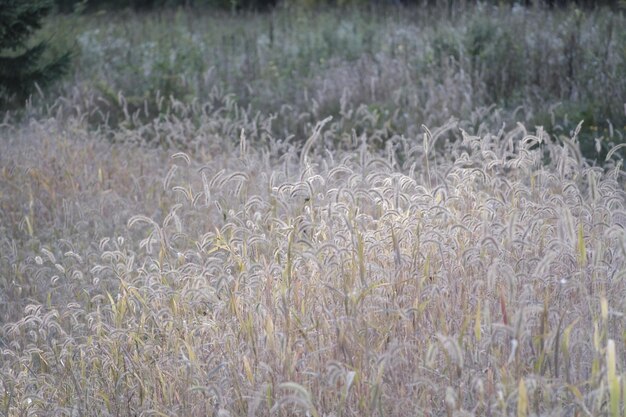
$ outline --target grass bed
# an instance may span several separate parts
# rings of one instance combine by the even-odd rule
[[[558,121],[554,91],[578,92],[569,103],[593,103],[586,90],[606,100],[606,107],[619,120],[618,96],[604,95],[596,79],[560,78],[551,72],[568,62],[548,52],[560,48],[557,34],[550,45],[536,39],[579,27],[592,55],[608,29],[593,22],[622,21],[624,16],[600,10],[581,17],[577,12],[489,9],[465,15],[422,16],[422,32],[404,14],[360,12],[344,22],[299,11],[309,30],[288,32],[289,9],[244,20],[177,14],[172,38],[158,40],[153,48],[169,50],[159,42],[182,42],[182,53],[217,44],[216,51],[198,49],[198,57],[218,55],[212,67],[167,66],[192,94],[164,93],[161,77],[128,70],[165,57],[145,58],[146,41],[118,47],[114,40],[155,38],[161,16],[135,17],[80,32],[85,46],[72,84],[59,85],[59,99],[36,98],[19,114],[7,114],[0,130],[0,415],[8,416],[221,416],[532,416],[621,416],[625,400],[626,220],[621,131],[613,121],[606,133]],[[544,56],[528,47],[525,63],[547,81],[564,83],[535,96],[526,80],[504,102],[482,94],[498,94],[496,72],[468,40],[496,39],[482,30],[522,34],[547,48]],[[621,32],[614,29],[603,75],[619,69],[624,62],[616,45]],[[544,104],[553,109],[546,127],[529,127]],[[240,33],[228,51],[229,31],[221,44],[213,37],[228,29]],[[501,26],[472,26],[496,16],[508,24]],[[515,112],[508,104],[519,93],[527,106]],[[521,30],[532,16],[542,31]],[[79,17],[79,22],[101,25],[100,17]],[[439,27],[425,25],[428,19],[456,24]],[[594,60],[576,61],[575,75]],[[226,57],[233,80],[223,78]],[[583,151],[591,137],[595,156]],[[609,87],[620,95],[623,79]],[[341,49],[323,49],[344,38]],[[135,99],[134,88],[149,95]]]
[[[623,385],[624,340],[624,195],[621,163],[610,159],[604,170],[590,166],[580,155],[575,139],[563,146],[540,130],[530,132],[521,127],[480,138],[446,126],[412,139],[397,137],[383,152],[365,136],[340,134],[335,120],[318,124],[303,147],[264,135],[264,120],[240,130],[240,140],[212,134],[216,126],[233,130],[246,124],[247,116],[238,123],[218,119],[191,132],[185,119],[172,118],[158,128],[171,137],[182,134],[199,138],[193,155],[131,145],[136,131],[88,131],[83,120],[46,120],[4,130],[3,137],[9,151],[2,154],[1,326],[0,408],[5,415],[459,415],[511,415],[603,415]],[[109,144],[111,134],[125,144]]]

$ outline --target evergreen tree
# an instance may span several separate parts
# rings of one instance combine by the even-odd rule
[[[53,5],[52,0],[0,0],[0,108],[6,107],[13,101],[23,101],[32,91],[35,85],[44,86],[57,78],[65,72],[69,63],[70,54],[66,53],[47,62],[42,62],[44,53],[48,46],[46,42],[41,42],[29,47],[28,40],[35,31],[41,28],[43,18],[49,13]]]

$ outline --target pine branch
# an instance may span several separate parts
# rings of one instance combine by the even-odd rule
[[[52,7],[52,0],[0,0],[0,49],[7,49],[16,50],[23,47],[26,40],[33,32],[41,28],[41,21],[50,11]]]

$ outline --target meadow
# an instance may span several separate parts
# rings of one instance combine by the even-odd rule
[[[51,90],[35,95],[24,109],[7,112],[0,127],[0,410],[2,416],[554,416],[622,416],[626,406],[626,217],[623,160],[626,129],[626,19],[623,11],[502,7],[482,5],[459,9],[379,8],[310,9],[281,7],[268,14],[195,13],[188,10],[53,17],[43,34],[78,49],[74,71]]]

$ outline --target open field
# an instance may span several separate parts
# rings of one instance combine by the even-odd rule
[[[0,135],[0,416],[507,416],[621,416],[626,402],[626,206],[623,168],[624,78],[618,76],[626,61],[624,13],[495,9],[462,16],[430,16],[456,25],[437,27],[416,10],[376,15],[363,11],[342,23],[329,12],[302,14],[302,29],[288,29],[283,14],[212,18],[178,12],[174,38],[159,38],[159,15],[135,16],[109,26],[98,16],[79,17],[74,26],[83,49],[80,68],[55,90],[61,97],[35,97],[26,110],[5,116]],[[480,44],[525,32],[520,54],[519,85],[509,79],[511,72],[491,67],[515,47],[467,55],[472,21],[504,20]],[[570,62],[556,51],[571,25],[579,25],[580,57]],[[162,42],[181,42],[177,51],[198,55],[180,62]],[[579,126],[561,108],[590,115],[592,123]],[[613,84],[588,76],[594,67]],[[573,65],[571,77],[550,72]],[[132,48],[114,42],[137,37]],[[424,23],[423,31],[410,23],[410,15]],[[527,46],[531,38],[543,48]],[[526,79],[536,72],[538,84]],[[541,30],[522,30],[531,23]]]

